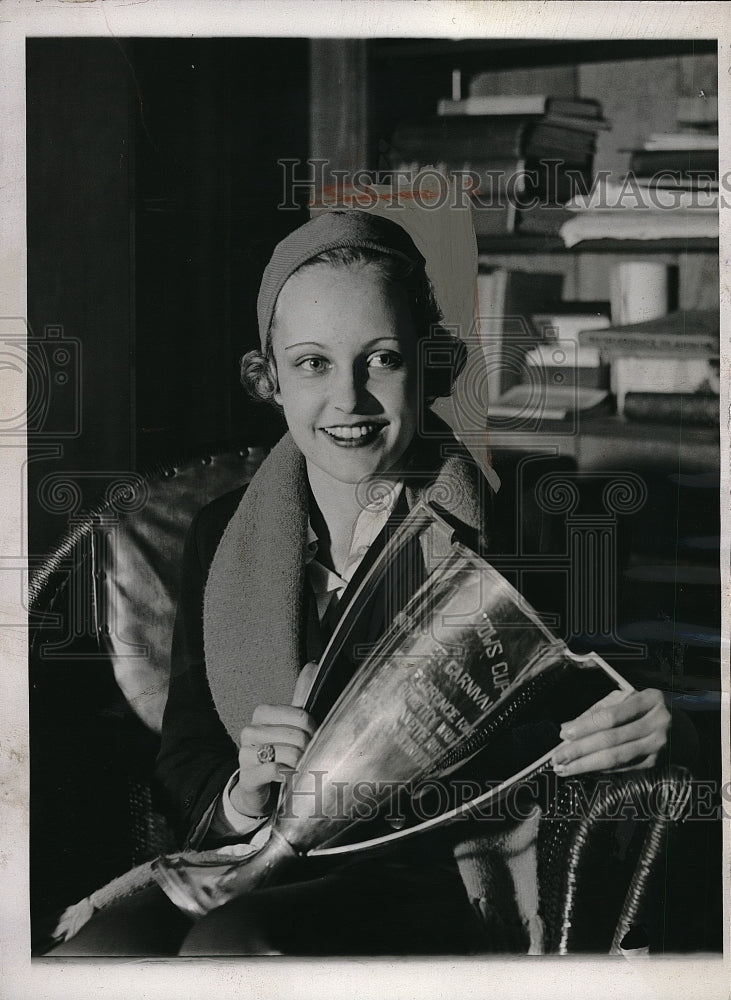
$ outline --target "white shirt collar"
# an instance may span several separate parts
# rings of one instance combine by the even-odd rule
[[[355,523],[348,556],[341,575],[326,567],[317,560],[318,539],[308,520],[305,560],[308,578],[316,598],[319,618],[321,622],[330,605],[337,602],[355,573],[362,560],[391,515],[402,490],[402,483],[398,482],[389,487],[384,484],[384,488],[370,503],[363,507]]]

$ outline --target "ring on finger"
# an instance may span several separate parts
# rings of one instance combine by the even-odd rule
[[[257,760],[262,764],[266,764],[274,762],[275,758],[275,747],[270,743],[259,746],[256,752]]]

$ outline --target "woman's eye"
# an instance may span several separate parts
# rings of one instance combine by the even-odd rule
[[[402,363],[402,356],[396,352],[390,351],[379,351],[369,356],[368,361],[369,367],[379,369],[394,369],[400,367]]]
[[[328,368],[328,363],[324,358],[318,357],[307,357],[297,362],[297,367],[308,373],[318,374],[323,372]]]

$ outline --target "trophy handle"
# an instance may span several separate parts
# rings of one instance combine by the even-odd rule
[[[597,667],[603,670],[616,684],[619,689],[629,693],[635,690],[632,685],[596,652],[591,652],[584,654],[575,654],[566,646],[566,653],[571,660],[577,664],[579,668],[586,667]]]

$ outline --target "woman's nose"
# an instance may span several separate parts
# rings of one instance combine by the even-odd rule
[[[364,387],[357,371],[353,370],[341,370],[336,376],[332,385],[332,401],[335,407],[343,412],[350,413],[356,412],[364,394]]]

